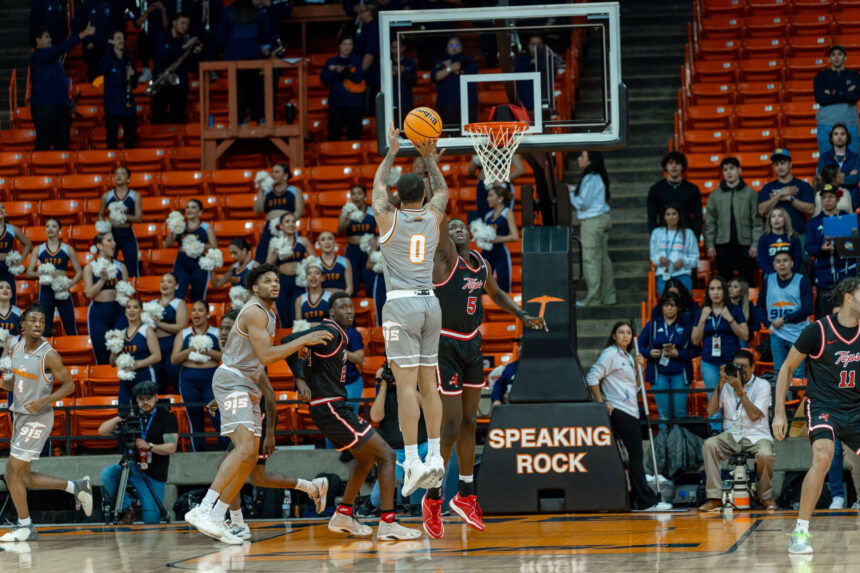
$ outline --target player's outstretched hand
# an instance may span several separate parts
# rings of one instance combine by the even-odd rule
[[[396,128],[392,120],[389,125],[388,136],[389,154],[396,155],[399,151],[399,138],[400,130]]]
[[[413,141],[414,146],[421,156],[426,161],[432,159],[435,161],[437,159],[436,148],[437,139],[433,138],[427,138]],[[438,156],[445,152],[443,149]]]
[[[307,384],[304,380],[300,378],[296,378],[295,383],[297,392],[300,399],[305,402],[309,402],[312,396],[309,388]]]
[[[786,436],[786,431],[787,427],[786,418],[784,413],[775,413],[772,424],[773,435],[777,440],[782,441]]]
[[[332,340],[333,336],[330,332],[323,330],[316,330],[300,337],[299,342],[304,346],[313,346],[322,345]]]
[[[522,316],[522,322],[530,328],[534,330],[542,330],[548,332],[549,330],[545,320],[543,317],[537,317],[531,316],[526,314]]]

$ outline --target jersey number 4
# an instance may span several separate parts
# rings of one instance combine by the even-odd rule
[[[855,388],[855,371],[846,371],[844,370],[840,372],[840,377],[839,388]]]

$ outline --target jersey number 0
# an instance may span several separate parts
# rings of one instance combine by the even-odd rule
[[[420,264],[425,261],[426,249],[426,236],[423,234],[415,234],[410,236],[409,257],[410,262],[414,264]]]

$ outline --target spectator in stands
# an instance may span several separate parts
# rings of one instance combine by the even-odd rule
[[[259,6],[255,6],[252,0],[237,0],[224,10],[223,16],[219,22],[217,31],[218,43],[225,61],[259,60],[270,56],[274,39],[272,35],[270,21],[264,9]],[[237,73],[237,97],[238,117],[240,124],[246,124],[248,120],[261,123],[263,119],[263,77],[257,69],[239,69]]]
[[[849,448],[844,447],[840,440],[835,440],[834,445],[834,457],[828,475],[828,485],[832,499],[829,509],[844,509],[846,497],[843,481],[844,468],[850,471],[855,492],[860,492],[860,457]],[[860,496],[849,508],[855,510],[860,509]]]
[[[349,260],[345,257],[337,254],[338,246],[336,242],[334,233],[330,231],[324,231],[319,234],[317,241],[320,249],[320,257],[322,265],[323,277],[322,287],[330,292],[343,291],[352,296],[354,289],[353,269]]]
[[[587,288],[586,300],[577,303],[578,306],[616,305],[616,297],[612,264],[608,251],[608,236],[612,226],[609,203],[610,197],[609,178],[605,168],[602,152],[594,151],[582,151],[577,160],[582,173],[579,185],[571,190],[571,204],[577,211],[577,216],[580,222],[583,259],[583,271]]]
[[[661,225],[652,231],[650,241],[650,258],[655,267],[656,284],[657,292],[663,292],[667,280],[674,277],[688,289],[692,289],[692,274],[698,268],[699,260],[698,240],[691,230],[684,228],[680,206],[668,202],[663,208],[661,216]]]
[[[297,317],[294,313],[296,297],[303,292],[303,288],[296,285],[296,277],[298,264],[305,258],[314,254],[313,248],[306,237],[302,237],[297,233],[296,217],[292,212],[284,211],[279,224],[281,232],[290,248],[288,253],[284,251],[274,249],[270,243],[266,262],[278,266],[279,271],[280,289],[276,305],[281,328],[290,328]]]
[[[341,211],[338,222],[338,234],[345,234],[347,242],[345,255],[353,271],[353,288],[356,293],[360,282],[364,285],[365,296],[371,297],[374,280],[373,272],[366,268],[369,253],[364,251],[361,246],[362,242],[366,236],[376,234],[377,227],[372,208],[367,203],[367,195],[366,188],[362,185],[356,185],[351,188],[349,202]],[[354,205],[363,216],[360,220],[353,219],[349,214],[348,205]]]
[[[418,78],[417,62],[407,55],[405,42],[393,40],[391,47],[391,55],[400,54],[397,58],[392,60],[392,72],[394,89],[398,90],[399,98],[393,102],[393,117],[401,119],[394,122],[400,125],[403,118],[414,106],[414,100],[412,90]]]
[[[178,283],[173,273],[166,273],[161,277],[160,286],[160,298],[154,300],[164,309],[161,318],[155,320],[155,331],[162,357],[162,361],[155,366],[157,379],[161,392],[166,393],[177,391],[179,387],[179,368],[172,363],[171,357],[175,336],[186,328],[189,319],[188,314],[188,307],[184,300],[176,296]]]
[[[519,357],[522,351],[522,338],[517,338],[513,341],[517,343],[516,352],[517,359],[503,366],[496,366],[503,369],[497,379],[492,384],[491,399],[491,403],[493,407],[507,402],[507,396],[509,395],[510,389],[515,380],[519,364]],[[488,378],[488,382],[492,382],[492,373]]]
[[[197,61],[204,48],[198,36],[190,37],[188,33],[190,19],[185,13],[179,13],[173,17],[170,30],[162,33],[155,38],[153,50],[153,73],[156,78],[169,67],[181,59],[186,52],[190,51],[183,61],[174,71],[178,80],[176,85],[168,84],[151,98],[152,123],[157,124],[173,123],[177,124],[186,122],[186,109],[190,91],[189,80],[189,72],[197,67]]]
[[[345,133],[346,140],[357,140],[361,138],[365,85],[360,56],[354,53],[354,40],[348,36],[340,41],[338,54],[326,61],[320,75],[322,83],[330,87],[328,102],[329,109],[327,127],[328,141],[342,140]]]
[[[85,25],[94,27],[93,33],[87,35],[91,37],[83,45],[83,58],[88,70],[88,81],[91,82],[102,73],[100,66],[102,56],[109,47],[109,41],[114,31],[126,29],[127,16],[133,15],[136,11],[136,7],[131,0],[85,0],[76,7],[72,26],[72,30],[85,30]]]
[[[159,344],[153,327],[142,320],[142,304],[139,299],[131,298],[125,306],[125,315],[127,323],[124,333],[124,344],[120,353],[111,352],[109,358],[111,366],[117,366],[117,357],[121,354],[127,354],[134,358],[134,367],[121,369],[133,373],[134,377],[129,379],[119,375],[119,384],[118,403],[121,410],[130,406],[133,399],[132,389],[137,383],[145,381],[156,382],[154,366],[162,360]]]
[[[532,33],[528,38],[525,51],[519,54],[514,61],[514,73],[531,72],[541,72],[541,94],[546,100],[547,70],[546,61],[547,51],[543,38],[540,34]],[[535,107],[533,82],[529,80],[516,81],[517,96],[520,102],[534,118]]]
[[[831,313],[833,308],[831,301],[824,295],[844,278],[856,274],[856,267],[841,257],[835,249],[833,242],[824,235],[823,221],[825,217],[841,214],[836,207],[843,191],[826,184],[819,192],[822,205],[822,212],[811,219],[807,227],[806,248],[808,254],[814,258],[814,285],[816,289],[815,318],[820,318]]]
[[[770,384],[765,380],[754,375],[754,357],[750,351],[743,349],[733,353],[728,360],[737,366],[738,372],[726,372],[726,366],[720,368],[718,386],[708,400],[708,414],[723,416],[725,431],[706,439],[702,450],[705,468],[707,501],[698,510],[704,512],[719,512],[722,507],[722,491],[721,462],[738,453],[747,452],[755,456],[757,480],[757,491],[760,502],[768,512],[776,509],[771,483],[774,465],[773,440],[768,422],[768,411],[772,401]]]
[[[30,109],[36,134],[35,150],[68,150],[71,124],[71,100],[69,96],[70,82],[61,60],[70,49],[79,42],[95,34],[95,28],[90,24],[79,33],[73,35],[54,46],[49,32],[43,28],[35,30],[31,35],[31,45],[34,49],[30,55]]]
[[[794,262],[789,253],[781,252],[774,257],[775,272],[765,278],[758,296],[758,304],[764,324],[770,331],[770,343],[773,359],[773,368],[775,372],[779,371],[792,346],[809,322],[809,317],[813,312],[813,300],[811,283],[804,275],[793,273]],[[803,364],[794,371],[794,377],[803,377]]]
[[[128,167],[121,165],[114,170],[114,189],[102,195],[97,219],[109,223],[116,245],[116,250],[121,253],[130,277],[136,277],[139,273],[139,246],[132,225],[143,220],[141,196],[130,188],[130,181],[131,173]],[[125,220],[123,221],[121,216],[110,216],[114,212],[109,206],[118,202],[124,206],[118,209],[123,213]]]
[[[820,107],[817,113],[817,128],[819,148],[819,153],[823,156],[828,148],[826,134],[835,126],[839,124],[846,125],[855,143],[850,147],[853,153],[858,153],[857,141],[858,137],[858,120],[857,103],[860,98],[860,74],[856,71],[845,68],[848,53],[842,45],[833,45],[829,51],[830,68],[819,71],[814,80],[814,97]]]
[[[652,390],[661,390],[667,393],[654,393],[660,420],[672,420],[687,416],[687,396],[685,390],[693,379],[692,359],[699,355],[699,348],[690,342],[691,330],[689,326],[679,321],[680,299],[675,293],[669,293],[661,299],[662,317],[653,319],[644,326],[638,338],[639,352],[647,358],[645,378],[652,386]]]
[[[64,0],[31,0],[30,4],[29,23],[29,27],[31,34],[40,29],[46,30],[54,41],[61,42],[69,36],[69,26],[67,8],[67,2]]]
[[[505,243],[519,241],[520,237],[513,211],[509,206],[513,202],[508,187],[504,184],[495,184],[488,190],[487,199],[491,210],[485,214],[483,218],[484,222],[494,228],[497,236],[492,240],[493,245],[491,249],[482,249],[482,255],[490,265],[493,270],[499,288],[506,293],[511,292],[512,284],[512,266],[510,253]]]
[[[731,362],[734,355],[749,338],[748,324],[741,310],[730,302],[726,281],[717,275],[710,280],[702,308],[695,320],[691,336],[692,343],[696,345],[702,344],[701,360],[701,370],[705,387],[710,391],[717,387],[720,378],[722,366]],[[720,423],[711,423],[711,429],[720,431]]]
[[[841,172],[838,165],[832,164],[823,167],[817,178],[817,187],[815,195],[815,209],[812,216],[816,216],[821,213],[822,209],[820,190],[826,185],[830,185],[835,189],[839,189],[842,193],[836,207],[838,211],[847,213],[853,211],[852,199],[848,190],[839,184]]]
[[[704,236],[704,241],[708,257],[715,260],[719,275],[731,279],[735,270],[751,285],[755,284],[755,261],[758,241],[762,233],[762,222],[757,210],[757,193],[741,179],[741,165],[736,157],[726,157],[721,162],[723,178],[718,189],[711,193],[707,203]]]
[[[479,69],[474,59],[463,54],[463,47],[459,37],[455,36],[449,38],[446,47],[446,55],[436,63],[431,76],[432,80],[437,86],[436,108],[445,125],[461,125],[461,109],[460,74],[476,74]],[[468,110],[469,116],[464,122],[477,121],[477,108],[478,102],[477,89],[473,83],[468,89]]]
[[[271,222],[279,219],[287,212],[292,213],[297,221],[304,214],[304,195],[301,189],[289,183],[291,172],[289,163],[278,163],[271,168],[271,175],[274,180],[273,189],[267,190],[258,186],[257,193],[253,208],[254,213],[258,215],[265,215],[265,223],[262,230],[259,243],[255,252],[255,260],[259,263],[265,262],[269,251],[269,243],[272,237]]]
[[[186,237],[194,236],[207,248],[218,248],[217,241],[213,230],[208,223],[202,221],[203,205],[198,199],[188,199],[185,210],[186,227],[184,232],[178,235],[169,230],[164,243],[165,248],[171,248],[174,244],[178,244],[179,252],[172,272],[178,281],[177,296],[185,300],[190,286],[192,300],[205,300],[210,273],[201,269],[198,259],[200,255],[192,256],[184,252],[184,241]]]
[[[370,1],[361,3],[356,6],[358,25],[355,36],[355,52],[361,59],[362,75],[366,85],[364,111],[365,116],[375,116],[375,98],[380,89],[381,82],[380,65],[380,48],[379,25],[377,19],[378,8],[375,2]]]
[[[758,268],[766,275],[774,272],[774,259],[777,253],[786,252],[794,262],[795,268],[801,268],[802,261],[803,243],[793,228],[793,222],[786,209],[782,206],[773,208],[765,218],[764,233],[759,239],[757,253]]]
[[[852,137],[845,124],[836,124],[831,130],[829,135],[830,149],[820,153],[817,170],[820,174],[824,167],[830,165],[837,165],[840,171],[837,175],[837,183],[845,188],[850,192],[852,205],[860,207],[860,195],[858,195],[858,183],[860,179],[860,156],[848,147],[852,144]]]
[[[118,135],[120,124],[123,130],[124,149],[136,148],[137,136],[137,108],[133,91],[137,84],[137,77],[134,61],[125,49],[125,34],[121,31],[115,31],[109,41],[109,48],[103,54],[99,66],[104,78],[103,92],[107,149],[118,149]]]
[[[808,183],[795,177],[792,173],[792,162],[790,153],[785,148],[778,148],[771,154],[771,159],[777,179],[764,185],[758,195],[758,213],[766,221],[769,213],[776,207],[782,207],[790,218],[790,224],[803,242],[805,236],[807,218],[813,214],[814,206],[814,191]]]
[[[105,342],[105,333],[110,330],[125,328],[128,323],[123,309],[116,300],[116,283],[120,280],[127,280],[128,274],[125,265],[114,258],[116,244],[111,232],[97,233],[90,249],[96,258],[85,266],[83,272],[84,290],[85,296],[91,300],[88,312],[88,332],[93,348],[96,364],[109,364],[110,355]],[[107,266],[99,261],[108,261]]]
[[[145,83],[151,80],[153,76],[152,69],[148,66],[153,53],[154,44],[155,40],[170,29],[171,14],[162,0],[145,0],[146,8],[135,18],[135,25],[139,30],[137,37],[138,56],[143,68],[139,79],[139,83]]]
[[[595,401],[605,404],[610,415],[612,429],[618,439],[624,444],[629,456],[630,480],[632,488],[632,505],[634,509],[649,511],[663,511],[671,508],[670,504],[660,501],[659,497],[647,483],[643,461],[642,436],[639,421],[639,408],[638,401],[639,387],[642,381],[637,379],[632,352],[634,342],[632,328],[627,322],[619,321],[613,327],[605,347],[597,361],[589,371],[586,378],[589,389]]]
[[[20,317],[22,312],[20,308],[14,305],[12,301],[12,288],[7,280],[0,279],[0,328],[9,332],[10,337],[4,347],[11,347],[15,338],[20,334]]]
[[[7,223],[6,218],[7,213],[4,205],[0,202],[0,229],[2,229],[2,233],[0,233],[0,280],[5,280],[11,285],[12,291],[12,304],[16,304],[16,288],[15,277],[10,270],[6,260],[10,252],[14,250],[16,240],[20,244],[22,261],[26,261],[29,253],[32,249],[32,243],[22,229]]]
[[[467,175],[470,177],[477,175],[476,198],[477,215],[482,218],[491,210],[487,197],[488,193],[488,188],[494,185],[504,185],[507,189],[511,199],[509,207],[512,209],[515,201],[515,187],[512,182],[525,173],[525,168],[521,158],[518,154],[514,154],[511,161],[511,166],[509,178],[508,182],[485,182],[485,172],[482,167],[481,160],[478,155],[473,155],[470,163],[467,169]],[[416,161],[416,165],[424,166],[423,159],[419,158],[422,161]]]
[[[661,300],[671,293],[676,295],[679,300],[678,322],[691,328],[700,310],[698,305],[692,297],[690,292],[684,284],[676,278],[671,278],[665,282],[665,286],[660,294]],[[651,319],[655,320],[663,317],[662,310],[662,303],[658,302],[651,310]]]
[[[143,522],[149,524],[159,523],[160,518],[159,504],[163,503],[169,466],[169,456],[176,452],[179,431],[176,417],[167,409],[158,407],[158,386],[151,382],[139,382],[132,389],[140,415],[141,436],[134,442],[139,452],[146,453],[147,466],[142,473],[133,465],[129,477],[129,483],[135,487],[141,507]],[[114,499],[118,491],[122,469],[119,463],[104,469],[101,474],[101,480],[108,498]],[[120,523],[127,524],[133,523],[137,517],[137,510],[130,497],[126,496],[122,507],[123,513]],[[124,418],[122,414],[106,421],[99,427],[98,432],[101,436],[113,436],[117,426]],[[150,491],[156,495],[154,499]]]
[[[258,263],[251,257],[252,251],[251,245],[244,238],[237,238],[232,241],[228,247],[228,251],[234,263],[222,275],[218,276],[214,276],[211,280],[211,285],[215,288],[220,288],[226,285],[231,287],[238,286],[244,287],[244,281],[245,277]]]
[[[728,292],[730,304],[739,307],[746,321],[751,340],[753,334],[761,328],[762,321],[758,307],[749,299],[749,293],[750,287],[743,278],[736,278],[728,282]]]
[[[297,296],[294,303],[295,319],[308,321],[312,326],[316,326],[329,317],[328,310],[328,300],[333,292],[323,289],[324,270],[320,258],[314,258],[303,264],[306,281],[306,285],[303,293]]]
[[[171,353],[171,364],[181,365],[179,376],[179,387],[192,434],[205,433],[204,420],[205,406],[214,399],[212,381],[215,371],[220,363],[222,353],[218,328],[209,324],[209,306],[205,301],[197,300],[191,306],[191,325],[185,328],[175,337]],[[207,336],[211,342],[211,348],[203,352],[192,347],[192,338]],[[193,451],[206,451],[206,439],[202,436],[196,436],[191,439]],[[216,432],[220,433],[220,414],[216,412],[212,417],[212,422]],[[219,436],[219,450],[226,450],[229,440],[224,436]]]
[[[702,234],[702,202],[700,190],[696,185],[683,178],[688,164],[686,156],[682,153],[677,151],[670,151],[661,161],[662,167],[666,174],[666,178],[660,180],[649,189],[647,200],[648,224],[650,233],[661,224],[661,215],[666,204],[671,203],[680,207],[684,228],[691,229],[697,238]]]
[[[77,335],[74,310],[74,302],[68,292],[82,279],[82,268],[77,258],[77,254],[72,246],[62,242],[60,238],[61,222],[55,218],[48,218],[45,223],[46,242],[37,247],[35,256],[30,257],[26,273],[27,278],[40,279],[40,286],[38,302],[44,309],[47,317],[52,317],[51,321],[46,319],[43,336],[52,336],[54,312],[59,313],[65,336]],[[69,270],[75,271],[73,275],[66,285],[54,284],[56,277],[66,277]],[[37,270],[37,263],[41,270],[42,265],[50,265],[55,268],[45,274],[44,285],[40,277],[44,273]]]

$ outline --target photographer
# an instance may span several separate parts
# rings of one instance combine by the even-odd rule
[[[137,384],[131,389],[138,406],[124,417],[117,416],[105,421],[99,428],[98,433],[102,436],[119,436],[123,450],[132,452],[135,458],[129,462],[140,461],[140,469],[133,463],[129,475],[129,483],[135,486],[139,495],[143,521],[148,524],[158,523],[160,519],[160,506],[163,500],[169,465],[169,456],[176,452],[178,439],[178,426],[174,415],[166,409],[157,408],[158,386],[155,382],[145,381]],[[101,480],[108,496],[115,500],[122,470],[120,463],[104,468],[101,474]],[[121,508],[123,512],[119,524],[129,524],[135,521],[137,512],[127,495]],[[153,498],[150,488],[157,498]]]
[[[742,349],[734,353],[732,363],[721,366],[719,385],[710,397],[708,404],[708,415],[714,415],[722,409],[725,431],[706,440],[703,446],[707,501],[698,510],[704,512],[718,512],[722,507],[722,485],[720,461],[739,453],[751,453],[755,455],[755,464],[758,482],[758,498],[766,510],[776,510],[776,504],[772,497],[772,481],[774,464],[773,441],[769,426],[767,413],[772,401],[770,384],[765,380],[753,375],[754,359],[750,351]]]

